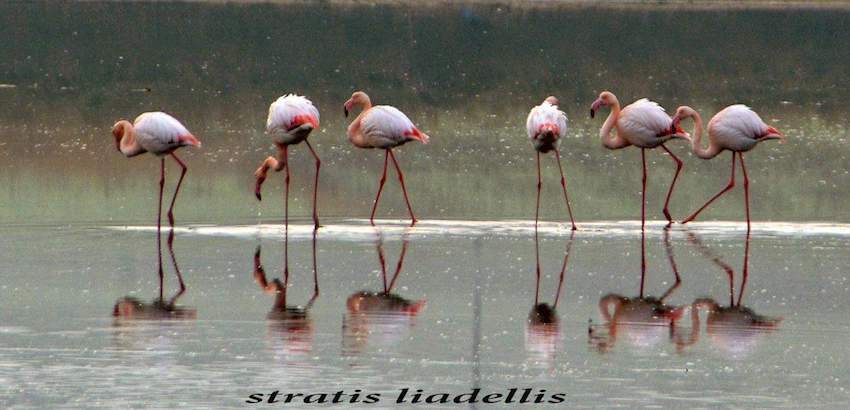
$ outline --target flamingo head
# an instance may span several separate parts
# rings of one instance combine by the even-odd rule
[[[608,91],[603,91],[599,96],[592,104],[590,110],[590,117],[593,118],[595,117],[595,113],[603,106],[610,106],[618,102],[616,96],[612,93]]]
[[[775,128],[768,125],[767,132],[761,139],[778,139],[781,143],[785,143],[785,135]]]
[[[120,143],[128,129],[132,127],[132,125],[129,121],[125,120],[120,120],[113,125],[112,130],[112,134],[115,140],[116,147],[120,152]]]
[[[670,133],[671,132],[672,137],[685,139],[690,141],[691,139],[689,134],[682,129],[680,124],[683,119],[690,118],[694,119],[695,121],[700,118],[699,114],[692,108],[688,106],[681,106],[677,108],[675,115],[672,117]]]
[[[348,117],[350,111],[352,111],[355,107],[360,106],[367,108],[371,108],[371,102],[369,96],[365,92],[361,91],[357,91],[352,94],[351,98],[344,103],[344,112],[346,117]]]
[[[548,96],[544,101],[554,106],[558,106],[559,104],[559,103],[558,99],[554,96]]]

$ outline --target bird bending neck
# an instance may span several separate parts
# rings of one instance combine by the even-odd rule
[[[695,113],[692,116],[694,120],[694,129],[692,143],[692,150],[694,154],[703,159],[710,159],[718,155],[721,151],[721,147],[709,138],[709,144],[707,148],[703,148],[701,142],[703,134],[703,123],[699,113]]]
[[[630,145],[625,139],[621,137],[619,128],[617,124],[621,111],[620,105],[618,101],[616,101],[612,104],[610,113],[605,122],[600,130],[600,136],[603,146],[609,149],[618,149]],[[611,130],[617,128],[616,135],[610,136]]]
[[[116,145],[119,151],[126,156],[129,157],[135,156],[146,152],[145,149],[140,146],[136,140],[134,127],[129,121],[123,120],[117,123],[115,127],[114,138],[115,136]]]

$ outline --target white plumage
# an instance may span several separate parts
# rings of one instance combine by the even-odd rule
[[[270,105],[267,121],[267,131],[271,132],[276,129],[281,129],[287,131],[302,124],[304,122],[311,118],[315,121],[314,127],[318,127],[320,116],[319,111],[310,100],[305,97],[291,94],[280,97]]]
[[[566,137],[567,131],[567,116],[563,111],[559,110],[557,105],[550,104],[548,101],[544,101],[543,103],[533,108],[530,112],[527,118],[527,134],[530,139],[534,139],[540,132],[543,127],[549,125],[555,125],[555,130],[560,138]]]
[[[374,147],[383,148],[398,146],[403,144],[412,140],[419,140],[424,143],[428,143],[429,137],[425,134],[420,132],[406,115],[402,112],[394,107],[385,105],[379,105],[373,107],[366,112],[361,121],[360,128],[360,133],[369,140]]]
[[[725,108],[715,115],[710,121],[708,125],[709,138],[725,148],[735,151],[746,151],[755,146],[759,138],[767,134],[769,128],[756,113],[747,106],[742,104],[736,104]]]
[[[643,98],[623,108],[618,119],[618,129],[622,137],[633,145],[644,148],[654,148],[662,143],[666,140],[658,136],[668,134],[672,123],[672,119],[659,104],[644,98]]]
[[[143,149],[156,155],[164,155],[169,153],[181,146],[190,145],[185,137],[190,137],[193,135],[179,121],[167,113],[161,112],[146,112],[138,116],[134,122],[135,138],[137,142]]]

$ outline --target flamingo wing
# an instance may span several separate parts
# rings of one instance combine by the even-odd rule
[[[534,139],[540,133],[543,128],[547,128],[552,130],[561,138],[565,137],[567,132],[567,117],[565,113],[559,110],[557,106],[553,105],[548,102],[543,102],[542,104],[533,108],[528,115],[526,126],[529,139]]]
[[[368,110],[361,122],[360,132],[368,139],[372,141],[372,145],[376,147],[386,148],[400,145],[413,140],[417,140],[423,143],[427,143],[429,139],[427,135],[418,130],[412,122],[404,113],[392,106],[379,105],[375,106]]]
[[[181,146],[188,145],[199,145],[197,139],[189,132],[187,128],[176,119],[167,113],[161,112],[147,112],[138,116],[134,122],[134,126],[138,143],[146,150],[152,153],[160,155],[170,152]]]
[[[620,127],[634,134],[659,136],[669,134],[672,121],[672,119],[659,104],[645,98],[637,101],[627,106],[622,110],[619,121]]]
[[[739,138],[757,139],[768,133],[768,125],[764,123],[757,113],[747,106],[742,104],[734,104],[722,110],[711,119],[708,127],[710,134],[731,138]]]
[[[279,98],[270,105],[267,121],[267,131],[272,132],[276,130],[288,131],[306,123],[312,124],[314,128],[318,128],[320,115],[318,110],[308,98],[292,94],[288,94]]]

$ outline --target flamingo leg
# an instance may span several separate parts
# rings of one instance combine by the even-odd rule
[[[674,176],[667,194],[663,210],[663,212],[668,221],[668,226],[672,224],[673,222],[672,218],[669,211],[669,203],[671,199],[675,184],[683,167],[683,161],[681,160],[671,151],[662,143],[661,146],[670,156],[676,164],[676,170]]]
[[[537,227],[539,218],[539,212],[540,198],[542,186],[541,170],[540,165],[540,154],[538,151],[536,154],[537,178],[537,197],[536,201],[535,222],[535,232],[537,231]]]
[[[182,184],[184,177],[187,172],[187,167],[172,151],[171,155],[181,168],[181,173],[176,186],[167,215],[169,223],[172,228],[174,227],[174,222],[173,211],[175,204],[175,202]]]
[[[402,188],[404,197],[411,219],[411,227],[415,225],[418,220],[416,218],[413,212],[408,196],[403,178],[403,174],[391,149],[388,149],[387,152],[389,156],[393,163],[398,175],[400,184]]]
[[[747,171],[745,165],[743,153],[738,153],[744,181],[743,183],[744,187],[745,199],[745,207],[747,222],[747,231],[749,234],[751,227],[750,209],[749,202],[749,181]]]
[[[562,266],[560,273],[558,287],[557,287],[555,299],[553,305],[553,309],[556,309],[560,299],[562,287],[564,282],[564,278],[565,272],[567,266],[571,248],[574,238],[575,233],[572,231],[566,247],[565,252],[564,258]]]
[[[163,296],[164,275],[162,263],[161,236],[161,225],[162,203],[165,179],[165,172],[164,157],[161,160],[161,175],[159,183],[159,199],[157,223],[157,242],[159,261],[158,269],[159,283],[159,299],[162,300]]]
[[[574,220],[569,199],[568,196],[566,186],[566,182],[564,174],[561,163],[561,159],[559,149],[555,148],[555,152],[559,170],[561,177],[561,184],[565,199],[566,204],[570,218],[571,223],[573,231],[577,230]]]
[[[747,283],[748,279],[749,256],[750,242],[750,232],[748,231],[746,236],[745,243],[745,251],[743,267],[741,286],[740,287],[737,304],[735,306],[740,307],[745,287]]]
[[[681,286],[681,280],[676,262],[674,258],[673,248],[672,244],[670,240],[670,229],[669,225],[664,228],[664,240],[665,248],[670,265],[675,277],[675,283],[659,298],[663,302],[671,293]]]
[[[386,274],[386,263],[384,254],[383,250],[383,246],[382,239],[379,238],[377,244],[377,248],[382,275],[383,290],[386,295],[389,291]]]
[[[313,211],[314,229],[318,229],[320,226],[318,217],[317,212],[317,197],[319,178],[319,174],[321,163],[321,161],[313,148],[309,142],[310,141],[305,140],[306,145],[315,159],[315,175],[314,179],[313,202]]]
[[[385,161],[381,178],[379,182],[379,188],[375,199],[373,205],[370,217],[370,222],[372,226],[375,226],[374,219],[375,214],[378,204],[386,179],[387,169],[389,158],[389,150],[386,150],[385,157]]]
[[[284,263],[284,287],[288,286],[289,273],[288,266],[288,201],[290,182],[290,171],[288,165],[288,147],[284,145],[282,152],[283,161],[285,170],[285,191],[284,200],[285,204],[284,208],[285,212],[285,218]]]
[[[640,290],[639,297],[642,299],[644,296],[644,289],[646,273],[646,266],[645,243],[645,232],[643,229],[641,232],[641,271]]]
[[[178,292],[172,297],[169,303],[171,305],[176,304],[177,299],[185,293],[186,289],[182,275],[176,259],[175,253],[173,248],[174,232],[173,226],[170,231],[167,243],[168,249],[170,256],[180,288]]]
[[[402,237],[402,247],[395,271],[387,289],[386,292],[390,292],[393,289],[397,279],[402,269],[404,261],[405,255],[407,251],[409,241],[407,237]]]
[[[645,148],[641,148],[642,166],[642,195],[641,218],[641,227],[643,232],[645,225],[645,209],[646,185],[647,175],[645,153]]]
[[[715,195],[710,199],[700,208],[690,216],[681,222],[682,224],[686,224],[694,219],[706,208],[715,200],[730,190],[735,186],[735,157],[736,153],[732,151],[732,163],[731,168],[732,170],[730,180],[727,186]]]
[[[314,229],[312,239],[312,253],[313,271],[314,291],[312,296],[308,302],[307,307],[311,307],[314,302],[319,295],[319,289],[317,267],[316,249],[317,235],[317,231],[318,230]]]
[[[536,272],[535,295],[535,303],[534,301],[535,307],[539,302],[539,293],[541,274],[541,269],[539,253],[538,235],[535,229],[534,245],[535,244],[536,268]]]

